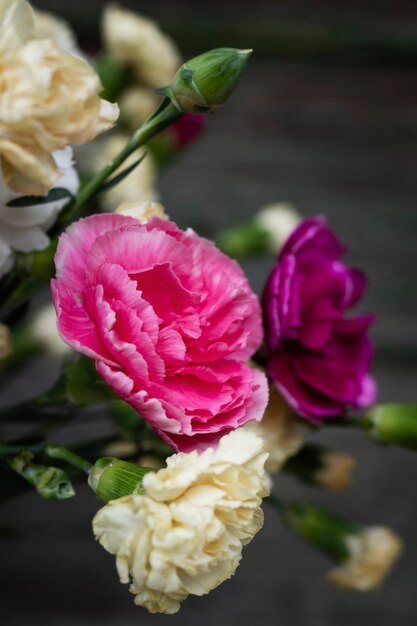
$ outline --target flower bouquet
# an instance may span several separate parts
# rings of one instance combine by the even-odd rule
[[[402,541],[392,529],[344,519],[310,503],[284,500],[272,482],[278,473],[327,490],[342,491],[350,485],[354,457],[316,442],[328,426],[357,429],[378,444],[417,447],[417,406],[377,403],[377,386],[371,374],[372,345],[368,334],[374,315],[349,313],[367,289],[365,273],[343,262],[344,247],[323,216],[304,219],[286,205],[267,206],[250,221],[218,235],[215,243],[191,229],[181,229],[158,201],[157,172],[185,151],[204,129],[206,116],[224,105],[242,77],[251,51],[223,48],[208,51],[183,63],[174,43],[150,20],[113,5],[104,11],[103,52],[92,60],[78,47],[74,34],[60,18],[33,10],[25,0],[0,0],[0,149],[2,173],[0,184],[0,366],[5,382],[40,354],[47,354],[59,374],[53,386],[33,398],[1,409],[0,497],[6,499],[28,487],[49,501],[74,498],[78,481],[86,481],[98,502],[91,532],[105,550],[115,556],[119,580],[128,585],[136,603],[153,613],[176,613],[188,595],[204,595],[234,575],[246,546],[263,526],[263,504],[273,507],[287,528],[325,553],[335,563],[326,580],[339,588],[365,592],[378,588],[402,551]],[[68,446],[57,440],[55,431],[80,415],[87,419],[92,409],[111,416],[111,433]],[[254,293],[238,261],[256,253],[272,255],[261,298]]]

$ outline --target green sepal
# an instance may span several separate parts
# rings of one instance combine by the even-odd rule
[[[348,539],[361,531],[361,526],[347,521],[335,515],[329,513],[313,505],[301,503],[292,503],[284,506],[281,512],[284,523],[301,537],[318,548],[334,561],[343,562],[349,558],[350,554],[348,543]]]
[[[111,457],[102,457],[96,461],[90,473],[88,482],[91,489],[98,499],[105,503],[111,500],[134,494],[143,494],[144,492],[142,485],[143,478],[146,474],[155,470],[137,465]]]
[[[361,420],[363,427],[370,432],[371,436],[380,443],[397,445],[415,450],[417,450],[417,404],[391,404],[383,404],[372,407]]]
[[[75,491],[67,474],[61,469],[56,467],[39,465],[32,462],[34,455],[27,450],[23,450],[20,454],[9,461],[9,466],[18,474],[34,487],[40,496],[45,499],[52,500],[61,500],[70,498],[75,495]]]

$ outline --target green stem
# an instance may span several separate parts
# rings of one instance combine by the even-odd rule
[[[60,217],[50,234],[55,235],[67,225],[78,218],[83,208],[94,196],[108,179],[124,162],[132,153],[140,147],[144,146],[149,139],[161,130],[168,126],[183,115],[167,97],[156,112],[136,131],[128,142],[112,161],[90,180],[79,192],[74,201],[70,202],[65,209],[61,212]]]
[[[44,448],[44,453],[49,457],[54,459],[58,459],[67,463],[89,475],[93,465],[85,459],[80,456],[74,452],[58,444],[47,444]]]

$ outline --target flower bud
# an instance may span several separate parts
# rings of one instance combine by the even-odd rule
[[[264,228],[268,235],[267,243],[268,245],[268,252],[275,255],[279,252],[285,242],[301,221],[301,217],[291,204],[283,203],[278,203],[264,206],[255,216],[254,221],[259,228]]]
[[[336,492],[345,490],[351,484],[352,471],[355,464],[354,458],[347,454],[337,451],[330,450],[318,445],[310,444],[306,444],[296,455],[289,459],[284,467],[284,470],[296,476],[304,482]]]
[[[115,499],[134,494],[143,494],[142,483],[143,478],[148,472],[155,471],[150,468],[141,467],[137,465],[111,457],[102,457],[96,461],[90,473],[88,481],[90,487],[96,497],[105,503]]]
[[[252,50],[242,50],[231,48],[219,48],[207,52],[192,59],[181,66],[174,77],[172,85],[161,91],[170,99],[181,113],[198,113],[213,112],[219,108],[228,98],[237,85],[244,70]]]
[[[218,239],[218,244],[221,249],[230,256],[237,258],[259,254],[277,254],[301,220],[300,216],[290,204],[281,203],[267,205],[262,209],[249,221],[223,232]]]
[[[363,425],[377,441],[387,444],[393,444],[413,449],[417,449],[417,404],[384,404],[375,406],[363,417]]]

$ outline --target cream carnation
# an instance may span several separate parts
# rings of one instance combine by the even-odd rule
[[[115,212],[132,217],[144,224],[154,217],[166,220],[170,218],[166,213],[162,204],[155,202],[126,202],[119,206]]]
[[[181,62],[179,53],[173,41],[161,31],[155,22],[138,14],[124,9],[116,5],[110,5],[105,9],[103,23],[103,35],[106,47],[112,56],[122,64],[130,65],[134,70],[138,81],[142,84],[152,87],[159,87],[169,85]]]
[[[234,574],[242,555],[242,549],[263,526],[263,513],[260,507],[262,498],[269,494],[264,466],[267,456],[262,440],[255,435],[241,429],[223,437],[217,449],[210,448],[199,454],[195,451],[188,454],[180,453],[167,458],[167,468],[146,475],[143,480],[145,495],[133,495],[111,501],[97,513],[93,521],[93,529],[96,537],[107,551],[116,555],[116,566],[122,583],[131,582],[130,590],[135,596],[135,603],[145,607],[151,612],[174,613],[179,610],[180,604],[189,594],[204,595]]]
[[[21,252],[28,253],[46,248],[49,243],[49,239],[46,232],[54,222],[59,212],[67,202],[68,198],[61,199],[41,204],[21,207],[8,207],[8,203],[21,195],[11,191],[3,180],[0,171],[0,277],[10,270],[13,264],[15,252]],[[68,147],[64,150],[55,152],[53,156],[61,174],[55,186],[64,188],[74,195],[79,189],[79,178],[73,163],[73,151]]]
[[[0,152],[4,178],[8,186],[17,191],[26,194],[45,195],[56,182],[59,176],[59,170],[52,153],[74,143],[82,143],[90,140],[113,125],[118,117],[118,107],[99,98],[101,87],[97,74],[85,61],[63,51],[50,39],[36,39],[34,16],[29,4],[22,0],[2,0],[0,4]]]
[[[363,530],[360,534],[348,538],[348,545],[350,552],[350,557],[344,564],[331,570],[327,576],[328,582],[344,590],[352,590],[364,592],[371,591],[379,587],[402,551],[402,541],[391,529],[383,527],[371,527]]]
[[[266,465],[266,470],[271,473],[275,473],[279,471],[287,460],[298,452],[301,448],[304,442],[304,438],[301,426],[294,413],[274,387],[270,387],[269,394],[269,401],[264,416],[260,422],[253,421],[248,423],[245,428],[254,432],[263,438],[269,455]]]

